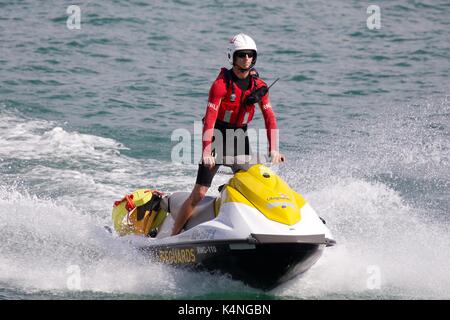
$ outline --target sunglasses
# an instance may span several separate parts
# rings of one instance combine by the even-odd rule
[[[247,57],[252,58],[254,57],[254,51],[239,51],[235,53],[238,58],[245,58],[245,56],[249,56]]]

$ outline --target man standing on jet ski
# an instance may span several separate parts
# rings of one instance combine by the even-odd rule
[[[223,67],[211,87],[205,116],[203,122],[202,162],[199,167],[195,186],[190,195],[183,204],[178,214],[172,230],[172,235],[178,234],[191,216],[196,205],[204,198],[219,167],[221,162],[215,160],[214,153],[223,151],[223,156],[230,155],[234,156],[241,155],[250,155],[250,149],[248,137],[246,133],[248,124],[253,118],[256,103],[258,103],[263,114],[269,145],[269,153],[273,163],[283,162],[285,158],[278,150],[277,127],[276,119],[269,99],[268,88],[264,81],[259,78],[256,71],[252,69],[257,59],[257,48],[253,39],[247,35],[241,33],[231,38],[228,50],[228,58],[233,68],[228,70]],[[237,137],[240,133],[244,135],[245,146],[236,146],[233,142],[234,150],[226,150],[226,131],[232,129]],[[223,134],[221,139],[217,139],[214,133],[214,129]],[[214,152],[212,146],[214,139],[216,143]]]

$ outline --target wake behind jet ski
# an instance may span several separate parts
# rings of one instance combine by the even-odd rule
[[[119,236],[132,235],[133,240],[142,252],[151,255],[156,261],[167,264],[192,268],[196,270],[219,271],[256,288],[270,289],[308,270],[321,256],[325,247],[334,245],[335,241],[324,222],[302,196],[293,190],[271,169],[261,164],[256,164],[245,170],[237,170],[229,181],[220,188],[218,197],[207,196],[197,205],[191,218],[186,224],[180,234],[171,237],[172,226],[182,204],[189,195],[189,192],[177,192],[167,195],[155,190],[140,189],[115,202],[112,213],[115,230]]]

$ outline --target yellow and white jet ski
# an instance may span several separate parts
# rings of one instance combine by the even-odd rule
[[[186,266],[201,270],[218,271],[228,274],[234,279],[240,280],[251,286],[263,289],[269,289],[306,271],[319,259],[325,247],[334,245],[335,241],[325,223],[302,196],[293,190],[271,169],[261,164],[256,164],[245,170],[237,170],[227,183],[219,188],[220,195],[216,197],[206,196],[198,205],[181,233],[171,237],[171,230],[177,214],[182,204],[189,195],[189,192],[177,192],[167,195],[155,190],[145,189],[138,190],[118,201],[114,205],[112,213],[115,231],[121,236],[133,234],[133,240],[143,252],[151,254],[156,261],[173,265]]]

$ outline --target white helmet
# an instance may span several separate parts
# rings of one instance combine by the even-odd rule
[[[243,50],[253,50],[255,53],[252,63],[251,68],[255,65],[257,57],[257,48],[255,43],[253,39],[249,36],[245,34],[241,33],[234,36],[234,37],[230,39],[228,49],[227,56],[229,61],[231,65],[234,65],[234,54],[236,51]]]

